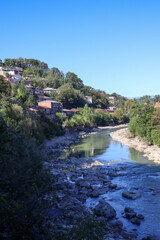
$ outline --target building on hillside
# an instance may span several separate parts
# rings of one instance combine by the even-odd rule
[[[37,100],[38,102],[45,101],[52,101],[52,98],[39,94],[34,94],[37,96]]]
[[[53,119],[55,118],[55,114],[58,112],[62,113],[63,111],[63,107],[62,103],[54,101],[46,100],[48,101],[44,101],[38,102],[38,106],[42,108],[43,110],[44,108],[44,111],[45,115]]]
[[[114,96],[110,96],[109,99],[109,103],[114,104],[116,103],[117,98]]]
[[[31,87],[31,81],[27,79],[25,79],[24,82],[25,86],[30,87]]]
[[[154,106],[156,108],[160,107],[160,102],[156,102]]]
[[[105,113],[106,112],[112,113],[111,114],[115,112],[116,108],[117,107],[113,107],[111,106],[106,109],[96,109],[96,111],[103,112]]]
[[[11,76],[18,79],[19,78],[23,79],[22,78],[20,74],[21,71],[22,73],[23,69],[19,67],[0,67],[0,75],[5,76],[3,77],[7,77],[7,75]]]
[[[12,79],[12,78],[5,77],[5,80],[10,82],[12,86],[19,83],[20,82],[16,79]]]
[[[33,75],[26,75],[28,76],[25,76],[22,78],[27,80],[28,79],[35,79],[35,76]]]
[[[108,112],[108,109],[104,109],[98,108],[96,109],[95,110],[95,111],[104,112]]]
[[[108,107],[107,111],[110,113],[114,113],[116,109],[116,107],[115,107],[109,106],[111,107]]]
[[[43,89],[43,91],[45,94],[49,94],[53,92],[57,92],[57,89],[55,89],[47,87],[48,88]]]
[[[92,104],[92,97],[90,96],[86,96],[84,97],[86,101],[88,104]]]
[[[71,108],[73,109],[63,109],[63,112],[66,116],[71,117],[75,114],[79,112],[79,110],[75,108]]]

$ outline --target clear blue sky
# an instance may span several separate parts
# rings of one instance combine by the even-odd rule
[[[0,3],[1,12],[0,17],[0,59],[21,57],[38,59],[48,63],[49,67],[57,67],[65,73],[68,71],[74,72],[83,80],[85,85],[89,85],[97,89],[105,90],[108,93],[116,92],[127,97],[134,97],[149,94],[149,95],[160,94],[160,0],[28,0],[24,1],[20,0],[1,0]]]

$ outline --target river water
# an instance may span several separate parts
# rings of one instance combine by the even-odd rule
[[[124,176],[121,176],[113,178],[112,183],[118,184],[119,190],[118,190],[102,195],[98,198],[94,199],[89,198],[85,204],[92,206],[97,204],[99,200],[103,198],[112,205],[115,209],[117,213],[117,219],[121,220],[125,228],[129,230],[136,231],[139,235],[138,240],[147,235],[156,235],[160,240],[160,165],[158,165],[149,160],[145,157],[139,152],[131,148],[126,147],[119,142],[115,141],[111,138],[109,134],[111,130],[104,130],[83,139],[77,144],[71,146],[70,150],[66,153],[66,157],[72,156],[80,158],[91,158],[95,160],[101,161],[106,166],[120,167],[124,167]],[[125,207],[130,207],[134,209],[137,214],[143,214],[145,219],[141,221],[140,226],[134,225],[128,220],[124,218],[122,213]],[[139,191],[142,195],[139,199],[133,200],[127,199],[122,197],[122,192],[126,190],[126,191],[131,190],[135,191],[135,189]]]

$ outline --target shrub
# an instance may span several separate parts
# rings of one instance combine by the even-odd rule
[[[160,126],[155,127],[154,130],[153,128],[151,132],[151,136],[153,143],[154,144],[155,144],[159,146],[160,146]]]

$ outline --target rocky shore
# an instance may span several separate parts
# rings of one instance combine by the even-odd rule
[[[55,232],[63,231],[67,235],[67,229],[72,229],[77,223],[88,219],[88,216],[92,216],[92,219],[98,223],[103,222],[104,240],[121,240],[128,239],[132,240],[137,239],[143,239],[138,237],[138,234],[133,231],[128,231],[123,227],[123,223],[119,219],[114,208],[103,197],[104,194],[111,193],[119,190],[119,186],[117,184],[113,184],[112,180],[117,177],[123,177],[127,168],[122,167],[116,168],[118,167],[107,166],[98,161],[94,161],[93,159],[87,159],[71,157],[65,159],[57,158],[57,154],[67,149],[73,143],[78,142],[80,138],[93,134],[102,129],[98,128],[93,129],[87,129],[79,132],[75,131],[66,133],[65,136],[57,137],[49,141],[46,141],[45,150],[46,153],[49,157],[48,166],[49,164],[53,178],[53,194],[49,197],[52,202],[52,207],[48,210],[47,214],[52,220]],[[128,219],[134,225],[140,225],[144,218],[141,213],[137,213],[129,206],[124,206],[123,217]],[[132,201],[142,196],[136,190],[134,191],[123,191],[121,198],[127,198]],[[86,201],[88,199],[95,199],[97,203],[95,206],[87,206]],[[142,240],[147,240],[158,239],[150,236],[148,236]],[[55,228],[55,226],[59,226],[59,228]]]
[[[129,146],[127,147],[133,148],[143,153],[143,155],[149,159],[150,160],[154,161],[156,163],[160,163],[160,147],[153,145],[151,146],[141,140],[140,138],[136,137],[132,137],[130,133],[129,132],[128,128],[124,128],[126,129],[121,129],[111,133],[110,134],[113,139],[120,142],[124,145]]]

